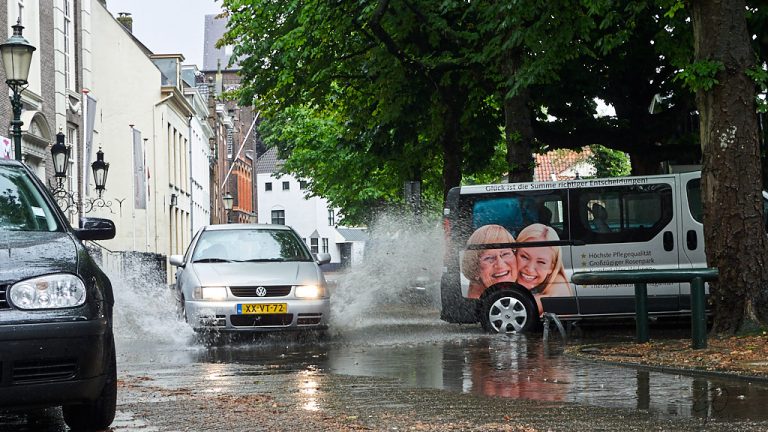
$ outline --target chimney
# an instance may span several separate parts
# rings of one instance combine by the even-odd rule
[[[125,12],[119,12],[118,15],[117,21],[121,23],[130,33],[132,33],[132,29],[133,19],[131,15],[131,13]]]

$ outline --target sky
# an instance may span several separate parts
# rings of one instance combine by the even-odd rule
[[[106,0],[107,9],[117,18],[119,12],[130,12],[133,18],[133,34],[155,54],[169,54],[182,53],[185,58],[184,64],[195,64],[202,68],[203,59],[204,15],[217,14],[221,11],[221,1],[209,0]]]

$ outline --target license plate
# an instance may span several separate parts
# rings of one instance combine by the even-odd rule
[[[287,303],[263,303],[261,304],[237,304],[237,314],[272,314],[287,313]]]

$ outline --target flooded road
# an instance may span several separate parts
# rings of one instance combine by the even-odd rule
[[[190,337],[189,344],[170,345],[144,340],[126,340],[118,347],[121,354],[119,362],[130,373],[136,373],[136,366],[151,369],[163,364],[181,368],[193,366],[201,373],[217,375],[216,386],[237,385],[241,380],[252,376],[302,372],[318,372],[365,377],[392,378],[405,387],[437,389],[478,395],[549,402],[568,402],[610,408],[636,409],[650,412],[657,416],[758,420],[768,420],[768,414],[763,408],[768,402],[768,385],[740,380],[728,380],[663,373],[575,360],[562,355],[562,345],[557,341],[544,344],[540,335],[487,335],[477,326],[458,326],[439,321],[436,311],[422,313],[406,319],[395,316],[371,320],[367,326],[319,339],[313,336],[275,335],[220,340],[207,346]],[[160,379],[170,386],[179,378],[172,374]]]
[[[162,284],[149,282],[139,267],[133,277],[110,274],[116,289],[115,327],[119,383],[117,415],[111,430],[115,432],[309,429],[307,415],[318,414],[321,422],[328,418],[355,422],[367,417],[378,418],[387,424],[400,414],[404,427],[412,427],[416,419],[449,421],[457,430],[496,429],[494,421],[518,419],[546,430],[624,429],[629,430],[687,430],[696,429],[765,430],[768,426],[768,384],[747,381],[671,374],[579,361],[562,355],[563,346],[558,338],[545,345],[541,335],[486,335],[478,325],[447,324],[439,319],[438,292],[403,289],[423,268],[439,268],[439,248],[431,247],[432,239],[414,238],[415,247],[391,252],[383,251],[374,262],[378,265],[350,273],[336,283],[332,299],[332,327],[326,334],[279,334],[202,338],[178,318],[172,292]],[[59,409],[24,413],[0,412],[0,430],[10,432],[66,432]],[[592,329],[585,336],[612,334],[632,339],[633,327]],[[265,416],[276,425],[253,427],[247,418]],[[563,418],[553,417],[552,412],[565,413]],[[396,275],[386,269],[402,268]],[[322,423],[322,429],[338,430]]]

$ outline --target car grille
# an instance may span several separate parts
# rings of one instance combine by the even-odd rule
[[[316,325],[320,323],[322,317],[322,313],[299,313],[297,319],[297,325]]]
[[[291,324],[293,320],[293,314],[267,314],[263,315],[230,315],[230,321],[233,326],[240,327],[276,326],[287,326]]]
[[[57,381],[65,380],[73,378],[77,371],[77,363],[75,359],[51,359],[53,360],[19,362],[13,363],[12,376],[12,380],[13,384],[40,382]]]
[[[5,309],[10,309],[10,306],[7,300],[7,290],[10,286],[6,284],[0,284],[0,310]]]
[[[263,286],[266,290],[266,295],[262,297],[280,297],[289,295],[293,286],[287,285],[285,286]],[[230,287],[233,296],[238,297],[261,297],[256,294],[256,291],[259,286],[246,286],[242,287]]]

